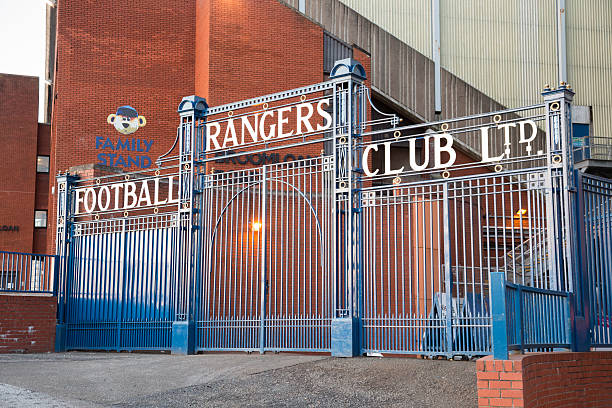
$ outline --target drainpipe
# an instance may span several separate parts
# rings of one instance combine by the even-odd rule
[[[566,13],[565,0],[557,0],[557,29],[558,63],[558,73],[560,86],[567,84],[567,71],[566,48]]]
[[[434,62],[434,105],[435,114],[441,114],[441,86],[440,82],[441,80],[440,75],[441,71],[440,62],[440,29],[439,0],[431,0],[431,24],[432,46],[432,58]]]

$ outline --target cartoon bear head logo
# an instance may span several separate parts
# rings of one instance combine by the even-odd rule
[[[107,120],[108,123],[114,125],[115,129],[122,134],[127,135],[136,132],[140,127],[144,127],[146,124],[146,120],[144,116],[139,116],[136,110],[133,107],[125,105],[118,108],[116,114],[112,114],[108,115]]]

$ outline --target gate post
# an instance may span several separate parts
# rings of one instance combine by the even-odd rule
[[[590,332],[591,323],[590,320],[590,291],[585,289],[585,285],[590,285],[587,269],[586,236],[584,194],[583,176],[579,170],[575,170],[575,183],[577,190],[575,203],[576,225],[576,249],[577,253],[576,268],[576,295],[571,297],[570,310],[572,345],[572,351],[589,351],[591,343]]]
[[[506,312],[506,289],[505,272],[491,272],[489,285],[491,304],[492,330],[492,336],[493,358],[504,360],[508,359],[508,332]],[[514,328],[509,329],[514,331]]]
[[[548,158],[548,176],[551,180],[552,184],[551,198],[552,204],[547,210],[553,212],[553,232],[555,236],[554,245],[551,249],[556,251],[555,267],[559,280],[557,290],[565,290],[574,294],[571,308],[574,312],[571,321],[573,335],[572,348],[576,351],[588,350],[589,345],[587,338],[589,326],[585,313],[583,290],[583,275],[581,261],[581,246],[583,242],[580,229],[582,213],[580,209],[579,182],[574,166],[571,109],[574,93],[563,81],[558,89],[545,89],[542,93],[546,106],[546,119]]]
[[[177,270],[176,289],[175,320],[172,325],[172,337],[171,350],[172,354],[195,354],[196,343],[196,335],[195,318],[197,284],[201,282],[200,276],[201,270],[201,241],[200,237],[202,212],[201,208],[201,200],[196,200],[194,196],[202,194],[196,178],[200,177],[200,167],[201,163],[198,156],[205,146],[205,134],[198,122],[205,120],[208,107],[206,99],[193,95],[183,98],[178,108],[180,119],[178,139],[179,145],[179,168],[178,205],[176,214],[177,220],[178,238],[176,260]]]
[[[57,295],[57,316],[55,336],[55,352],[61,352],[66,351],[66,327],[65,323],[66,305],[66,296],[68,287],[69,271],[68,265],[71,263],[70,254],[71,220],[72,208],[71,195],[70,191],[73,183],[77,180],[77,176],[72,176],[67,173],[63,174],[59,173],[56,178],[57,182],[57,206],[56,229],[56,267],[58,270],[54,284]]]
[[[361,149],[354,146],[361,136],[362,124],[365,118],[365,97],[362,87],[367,75],[361,64],[351,58],[336,61],[329,78],[335,82],[333,93],[333,113],[332,117],[333,145],[335,164],[334,182],[335,200],[334,229],[336,240],[334,248],[336,252],[333,277],[333,316],[331,324],[331,352],[333,356],[351,357],[361,354],[360,329],[360,304],[358,285],[361,272],[361,254],[360,201],[358,197],[360,186],[358,172],[361,167]]]

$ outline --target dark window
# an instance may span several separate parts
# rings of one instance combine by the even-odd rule
[[[35,214],[34,225],[37,228],[46,228],[47,226],[47,211],[45,210],[35,210]]]
[[[49,173],[49,166],[50,160],[49,156],[37,156],[37,173]]]

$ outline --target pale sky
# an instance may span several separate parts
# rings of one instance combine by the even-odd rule
[[[45,63],[46,0],[0,0],[0,73],[19,74],[39,77],[39,121],[42,120],[43,83],[44,79]]]

